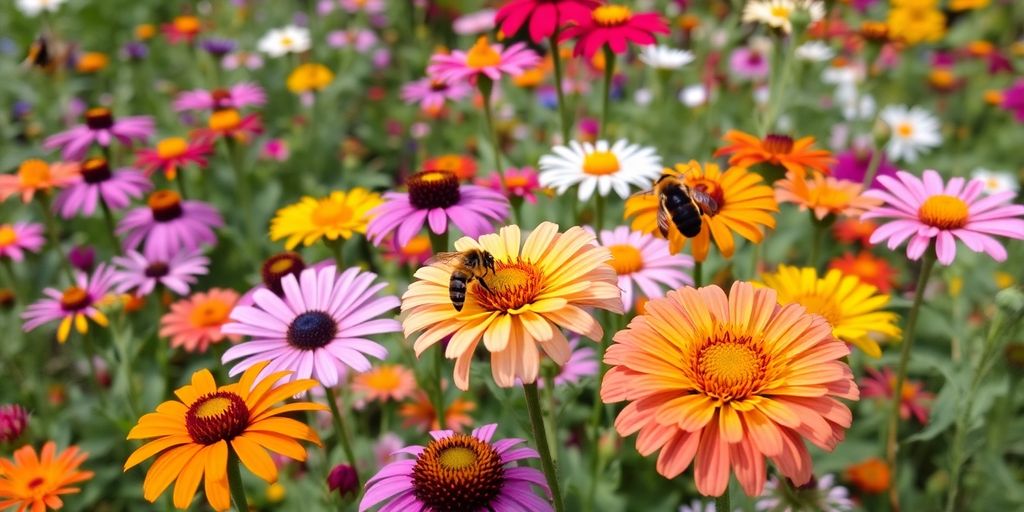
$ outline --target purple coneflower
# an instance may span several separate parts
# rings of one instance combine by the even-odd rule
[[[403,101],[409,104],[419,104],[424,111],[437,114],[447,101],[458,101],[470,95],[474,91],[469,85],[463,82],[450,83],[429,78],[423,78],[406,84],[402,87],[401,96]]]
[[[25,251],[36,253],[45,245],[44,230],[43,226],[39,224],[23,222],[18,222],[11,224],[0,224],[0,259],[7,258],[19,262],[23,260]]]
[[[249,106],[260,106],[266,103],[266,96],[264,91],[257,83],[243,82],[224,89],[216,89],[209,91],[200,89],[182,92],[174,100],[173,105],[174,111],[232,109],[238,109]]]
[[[236,49],[237,45],[233,40],[217,38],[212,38],[210,39],[206,39],[201,42],[201,47],[212,56],[220,58],[230,53]]]
[[[738,77],[750,80],[763,78],[767,76],[770,71],[770,64],[766,55],[758,50],[747,47],[740,47],[733,51],[729,58],[730,70]]]
[[[634,287],[638,288],[643,297],[650,299],[663,297],[666,289],[675,289],[681,286],[693,284],[692,278],[683,270],[693,267],[693,260],[690,256],[682,254],[673,255],[670,251],[668,241],[647,233],[632,231],[627,227],[623,226],[615,229],[602,231],[599,236],[599,244],[611,250],[612,258],[610,263],[618,275],[618,284],[622,292],[623,305],[628,309],[635,307],[636,297]]]
[[[1013,113],[1017,121],[1024,122],[1024,79],[1019,79],[1013,85],[1002,92],[1002,97],[1001,108]]]
[[[132,249],[144,244],[143,253],[146,257],[168,260],[177,252],[194,250],[205,244],[216,244],[216,238],[213,229],[223,225],[222,217],[212,205],[197,201],[182,201],[177,193],[167,190],[159,190],[149,195],[146,207],[136,208],[127,213],[119,223],[117,230],[117,235],[126,235],[123,241],[124,250]]]
[[[595,349],[589,346],[580,346],[581,338],[578,334],[569,337],[569,347],[571,354],[565,364],[560,367],[558,372],[554,377],[554,383],[556,387],[571,384],[579,383],[583,378],[597,375],[599,367]],[[538,379],[537,383],[539,388],[543,388],[546,384],[545,379]]]
[[[314,378],[326,387],[333,387],[345,376],[349,368],[362,373],[372,367],[367,355],[383,360],[387,355],[387,348],[365,337],[372,335],[402,331],[399,322],[391,318],[375,318],[398,307],[400,303],[396,296],[375,296],[387,283],[373,283],[377,275],[351,267],[339,276],[334,265],[320,269],[310,268],[302,271],[298,278],[290,273],[281,280],[282,298],[268,290],[258,290],[253,294],[254,306],[236,305],[229,317],[234,321],[223,326],[222,333],[250,336],[253,340],[230,347],[221,358],[224,363],[241,359],[229,372],[233,376],[262,361],[271,361],[261,374],[284,370],[294,371],[286,380]]]
[[[115,270],[101,263],[92,275],[77,273],[74,285],[67,287],[63,292],[54,288],[46,288],[43,292],[47,297],[28,306],[21,316],[24,322],[23,330],[27,332],[52,321],[60,320],[57,335],[58,342],[63,343],[68,339],[72,325],[80,334],[87,335],[89,319],[101,326],[108,326],[108,317],[95,306],[109,294],[115,278]]]
[[[115,139],[126,145],[147,140],[154,132],[154,122],[151,116],[132,116],[121,118],[115,118],[110,109],[102,107],[89,109],[85,113],[85,124],[76,126],[66,131],[48,137],[43,144],[44,149],[50,150],[60,148],[62,152],[62,157],[67,160],[80,160],[85,156],[91,144],[96,143],[103,147],[109,147]]]
[[[209,260],[198,251],[178,251],[168,260],[149,258],[135,251],[128,251],[125,256],[114,257],[112,261],[118,266],[116,290],[120,293],[133,292],[137,296],[143,296],[151,293],[160,284],[179,295],[188,295],[191,285],[197,281],[197,276],[207,274],[208,270]]]
[[[131,168],[123,168],[112,172],[107,161],[102,158],[95,158],[84,161],[80,169],[81,179],[65,188],[57,198],[54,204],[54,210],[58,212],[65,218],[71,218],[77,215],[91,216],[101,200],[112,210],[119,210],[128,206],[132,199],[137,199],[152,188],[150,181],[140,172]]]

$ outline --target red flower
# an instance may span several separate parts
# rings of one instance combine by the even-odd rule
[[[629,7],[618,5],[601,5],[593,10],[589,20],[583,20],[577,25],[573,25],[562,31],[560,39],[577,38],[573,55],[590,58],[606,44],[616,54],[626,53],[629,42],[644,46],[656,43],[654,33],[669,34],[669,28],[666,22],[656,13],[633,14]]]
[[[496,13],[495,20],[504,34],[509,37],[517,33],[524,25],[528,23],[530,37],[533,41],[538,43],[554,34],[561,27],[571,22],[584,23],[590,16],[592,11],[599,3],[595,0],[511,0]]]

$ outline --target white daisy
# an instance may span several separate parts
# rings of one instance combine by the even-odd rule
[[[56,12],[62,4],[64,4],[67,0],[16,0],[16,6],[25,16],[34,17],[45,11],[48,12]]]
[[[807,16],[812,23],[823,18],[825,14],[825,9],[822,1],[812,0],[751,0],[745,5],[742,16],[742,21],[761,23],[780,30],[787,34],[792,31],[792,18],[796,12],[801,11]]]
[[[695,84],[683,88],[679,94],[679,100],[688,107],[693,108],[706,104],[708,97],[708,92],[706,88],[703,84]]]
[[[545,187],[553,187],[560,196],[574,185],[579,185],[578,197],[582,201],[588,201],[596,190],[602,196],[607,196],[612,190],[623,199],[630,195],[629,185],[640,188],[649,187],[652,181],[660,175],[662,169],[661,160],[653,148],[636,145],[621,139],[610,145],[606,140],[600,140],[595,143],[571,141],[568,146],[554,146],[552,154],[543,156],[540,160],[539,183]]]
[[[939,145],[942,140],[940,132],[940,121],[928,111],[920,107],[908,107],[904,105],[894,105],[883,108],[878,117],[889,127],[890,137],[886,149],[888,158],[895,161],[900,160],[911,163],[916,161],[919,154]]]
[[[978,168],[971,172],[971,178],[980,180],[984,183],[984,187],[983,191],[987,194],[994,194],[1006,192],[1016,192],[1019,188],[1019,184],[1016,176],[1012,173],[1005,171],[994,171],[983,168]]]
[[[650,45],[643,48],[639,55],[639,60],[651,67],[656,69],[671,70],[678,69],[694,61],[695,57],[693,53],[687,50],[676,49],[665,45]]]
[[[272,57],[280,57],[290,53],[301,53],[309,50],[311,44],[310,31],[306,28],[292,25],[288,25],[278,29],[272,29],[258,41],[258,49]]]
[[[798,59],[811,62],[823,62],[832,59],[836,52],[826,43],[819,41],[812,41],[803,44],[795,49],[795,55]]]

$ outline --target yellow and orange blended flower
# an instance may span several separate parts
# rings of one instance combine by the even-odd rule
[[[31,445],[24,446],[14,451],[12,460],[0,458],[0,510],[23,512],[43,512],[47,510],[59,510],[64,506],[61,496],[80,492],[80,488],[73,486],[93,478],[93,472],[79,470],[79,466],[86,460],[87,454],[82,452],[75,446],[68,447],[65,451],[58,453],[54,441],[49,441],[44,444],[38,455]]]
[[[130,455],[124,466],[125,471],[155,455],[160,454],[147,473],[143,486],[144,498],[152,503],[176,480],[172,501],[177,509],[185,509],[189,507],[201,481],[205,479],[205,493],[210,506],[218,512],[230,509],[230,496],[228,474],[229,457],[234,458],[263,480],[272,483],[277,480],[278,470],[267,450],[301,461],[306,460],[306,450],[297,440],[321,443],[316,433],[306,425],[282,415],[290,412],[327,410],[325,406],[309,402],[297,402],[275,407],[282,400],[309,390],[319,384],[314,379],[303,379],[276,385],[291,372],[274,372],[261,379],[257,379],[268,363],[264,362],[248,368],[238,382],[218,387],[210,371],[205,369],[194,373],[190,384],[177,389],[175,393],[180,400],[165,401],[152,413],[144,415],[129,433],[127,439],[153,439]]]
[[[279,210],[271,223],[270,238],[274,241],[286,238],[285,246],[289,251],[301,244],[309,246],[323,239],[334,241],[340,239],[347,240],[357,233],[365,234],[368,224],[372,217],[369,212],[381,204],[382,200],[380,195],[365,189],[357,187],[347,191],[335,191],[323,198],[303,197],[299,202]]]
[[[792,203],[797,205],[801,211],[810,210],[819,221],[830,215],[857,218],[866,211],[881,204],[882,200],[862,195],[863,186],[855,182],[827,177],[815,172],[809,176],[788,172],[786,178],[775,183],[776,200],[780,203]]]
[[[305,63],[300,65],[291,72],[287,79],[286,84],[287,88],[293,93],[298,94],[321,91],[327,87],[334,79],[334,73],[324,65],[316,63]]]
[[[610,266],[611,254],[607,248],[597,246],[593,234],[577,226],[560,233],[556,224],[544,221],[524,241],[518,225],[505,226],[496,234],[483,235],[477,241],[467,236],[455,242],[456,251],[482,249],[494,256],[496,273],[486,275],[487,290],[474,281],[467,286],[464,308],[457,312],[448,296],[452,267],[440,262],[420,268],[402,299],[403,325],[406,337],[423,330],[413,345],[417,356],[450,335],[444,356],[455,361],[454,382],[459,389],[468,390],[470,363],[481,340],[490,355],[493,379],[500,387],[513,387],[518,379],[525,383],[534,383],[538,377],[541,350],[557,365],[562,366],[570,357],[570,346],[561,328],[598,340],[604,335],[601,325],[586,308],[597,308],[619,313],[623,311],[615,270]]]
[[[734,233],[754,243],[760,243],[764,238],[763,228],[774,228],[776,224],[773,214],[779,211],[772,187],[765,184],[762,176],[740,167],[731,167],[723,172],[717,164],[708,163],[703,166],[694,160],[686,164],[677,164],[674,169],[665,169],[664,173],[679,176],[689,187],[706,193],[718,203],[719,211],[713,215],[704,214],[700,233],[693,240],[692,254],[695,260],[701,263],[707,259],[712,238],[725,258],[730,258],[735,250]],[[633,196],[626,201],[624,217],[633,217],[631,225],[633,230],[649,233],[658,233],[657,214],[660,207],[657,196],[653,194]],[[686,243],[686,238],[670,223],[669,233],[670,251],[677,254]]]
[[[729,155],[729,165],[749,167],[762,163],[780,167],[799,176],[803,176],[813,170],[826,175],[830,173],[830,166],[834,165],[835,160],[829,151],[813,148],[815,138],[810,136],[795,140],[787,135],[769,134],[763,139],[737,130],[730,130],[722,138],[729,144],[715,151],[714,156]]]

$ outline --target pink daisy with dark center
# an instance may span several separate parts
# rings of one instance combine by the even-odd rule
[[[223,219],[214,207],[206,203],[195,201],[182,201],[177,193],[167,190],[159,190],[150,194],[146,207],[132,209],[120,222],[117,229],[117,235],[124,235],[123,244],[125,250],[134,249],[142,245],[143,249],[142,253],[148,258],[168,260],[180,251],[192,251],[206,244],[215,244],[217,239],[213,229],[223,225]]]
[[[153,118],[148,116],[133,116],[121,118],[115,118],[109,108],[98,107],[87,110],[85,114],[85,123],[49,137],[43,142],[43,148],[49,150],[61,148],[63,158],[69,160],[80,160],[85,156],[90,146],[95,143],[102,147],[109,147],[115,139],[125,145],[130,145],[134,142],[143,142],[153,134],[155,129]]]
[[[53,207],[63,218],[71,218],[77,215],[90,216],[95,212],[98,204],[103,203],[111,210],[119,210],[128,206],[133,199],[139,198],[153,187],[150,181],[140,172],[131,168],[124,168],[112,171],[106,159],[100,158],[92,158],[83,162],[80,168],[81,179],[66,187],[57,198]]]
[[[57,335],[58,342],[64,343],[68,339],[72,326],[81,334],[87,334],[90,320],[101,326],[108,326],[108,318],[96,305],[110,293],[115,280],[115,270],[101,263],[92,274],[77,273],[74,284],[61,291],[54,288],[46,288],[42,293],[47,297],[28,306],[21,316],[24,322],[22,329],[27,332],[52,321],[60,320]]]
[[[148,295],[156,289],[157,285],[161,285],[179,295],[188,295],[191,285],[196,283],[198,276],[207,274],[209,261],[200,251],[178,251],[170,259],[149,258],[135,251],[128,251],[125,256],[114,257],[112,261],[119,267],[117,274],[118,283],[116,288],[119,293],[133,292],[138,296]]]
[[[266,102],[266,96],[263,88],[254,83],[242,82],[226,88],[207,90],[200,89],[182,92],[174,100],[173,107],[175,111],[200,110],[239,109],[250,106],[263,106]]]

